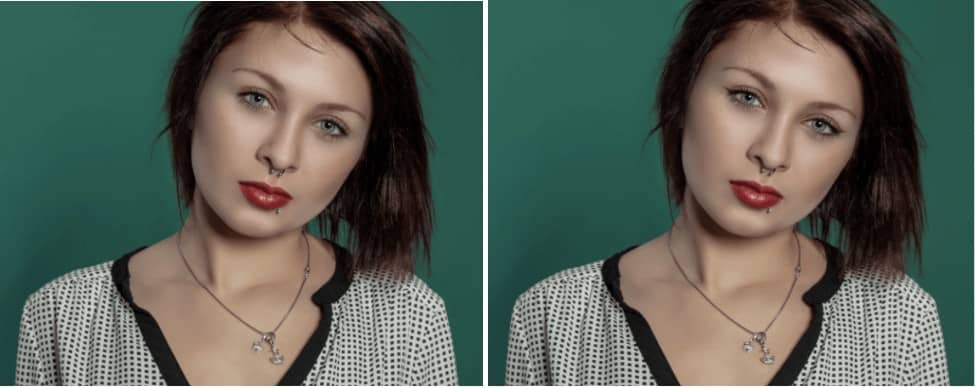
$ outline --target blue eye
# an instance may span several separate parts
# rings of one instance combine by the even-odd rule
[[[318,126],[326,136],[337,137],[345,135],[346,132],[344,128],[334,120],[327,119],[318,122]]]
[[[259,93],[253,92],[245,92],[239,95],[243,102],[248,105],[255,108],[265,107],[269,102],[267,98],[263,95]]]
[[[729,90],[728,92],[735,102],[744,105],[748,107],[762,107],[762,103],[758,96],[754,93],[749,91],[743,90]]]
[[[818,136],[832,136],[836,135],[840,133],[831,123],[826,120],[822,119],[813,119],[807,121],[808,125],[813,129]]]

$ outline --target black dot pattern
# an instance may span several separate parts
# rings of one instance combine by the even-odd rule
[[[393,273],[382,271],[363,271],[354,274],[347,290],[331,304],[332,320],[325,345],[303,381],[302,385],[457,385],[457,377],[452,340],[445,307],[441,298],[420,279],[412,275],[400,282]],[[16,385],[167,385],[135,318],[134,311],[113,282],[111,273],[112,261],[72,271],[50,282],[29,296],[23,309],[20,325],[15,377]]]
[[[908,276],[885,280],[877,271],[861,270],[846,273],[831,295],[823,295],[822,319],[815,345],[800,370],[795,373],[794,385],[949,385],[948,372],[942,333],[935,300]],[[621,306],[613,296],[604,275],[603,267],[606,260],[562,271],[534,285],[517,299],[511,319],[506,366],[506,385],[657,385],[662,382],[651,373],[652,368],[644,358]]]
[[[445,307],[442,299],[421,280],[411,274],[403,284],[398,282],[394,274],[382,271],[368,271],[355,274],[350,290],[332,306],[335,322],[330,331],[328,344],[320,356],[317,365],[327,366],[314,368],[305,381],[305,385],[457,385],[457,375],[452,340]]]

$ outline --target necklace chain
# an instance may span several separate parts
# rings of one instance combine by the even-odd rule
[[[801,251],[798,238],[794,230],[794,238],[796,242],[797,250],[797,264],[794,271],[792,282],[786,297],[773,318],[766,327],[762,331],[758,332],[753,331],[747,328],[734,319],[724,311],[716,304],[696,285],[689,278],[677,260],[671,245],[671,231],[669,231],[667,240],[669,253],[678,269],[686,281],[714,308],[734,324],[751,335],[755,336],[761,334],[765,337],[765,334],[780,315],[790,298],[797,282],[801,269]]]
[[[274,329],[267,333],[261,331],[247,322],[227,306],[205,285],[200,281],[191,268],[182,250],[181,243],[182,228],[178,234],[178,250],[183,261],[194,280],[224,309],[239,321],[258,334],[263,336],[269,333],[274,335],[292,311],[299,298],[310,273],[310,251],[308,239],[304,231],[302,235],[305,241],[306,249],[306,265],[304,269],[302,282],[298,291],[289,308],[285,314],[275,327]]]

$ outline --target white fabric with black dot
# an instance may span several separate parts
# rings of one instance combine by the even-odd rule
[[[779,368],[769,385],[947,385],[949,381],[943,338],[935,301],[908,276],[887,280],[875,272],[860,270],[838,276],[840,251],[821,241],[828,253],[828,272],[802,297],[813,310],[812,322],[790,355],[774,366]],[[536,284],[518,298],[511,317],[506,367],[506,385],[680,385],[645,320],[636,310],[624,304],[619,289],[619,258],[632,247],[606,260],[562,271]]]
[[[355,272],[350,280],[342,275],[349,252],[339,247],[336,275],[313,295],[312,299],[323,311],[319,325],[281,380],[278,385],[457,385],[457,375],[450,329],[443,300],[421,280],[412,274],[400,283],[392,273],[380,271]],[[73,271],[46,284],[27,299],[21,318],[15,377],[16,385],[189,385],[156,323],[148,312],[132,302],[129,286],[128,259],[143,247],[115,260]],[[243,340],[243,351],[250,351],[250,338]]]

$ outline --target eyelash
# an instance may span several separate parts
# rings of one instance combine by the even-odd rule
[[[247,108],[255,111],[259,111],[266,108],[258,103],[250,101],[249,97],[252,96],[260,97],[265,102],[270,103],[270,99],[260,92],[253,90],[248,90],[238,94],[239,101]],[[338,120],[330,118],[318,121],[317,124],[322,123],[330,124],[336,129],[329,131],[328,129],[315,125],[322,130],[323,135],[333,139],[347,135],[347,131],[344,125]]]
[[[746,109],[755,109],[766,106],[762,102],[762,98],[758,92],[744,88],[727,88],[728,94],[732,102]],[[814,131],[815,136],[819,139],[822,139],[836,136],[845,131],[838,130],[839,126],[834,121],[826,117],[818,116],[806,121],[821,122],[829,127],[830,131],[829,133],[823,133],[810,126]],[[756,106],[742,101],[739,97],[741,95],[747,95],[759,102],[760,106]]]

